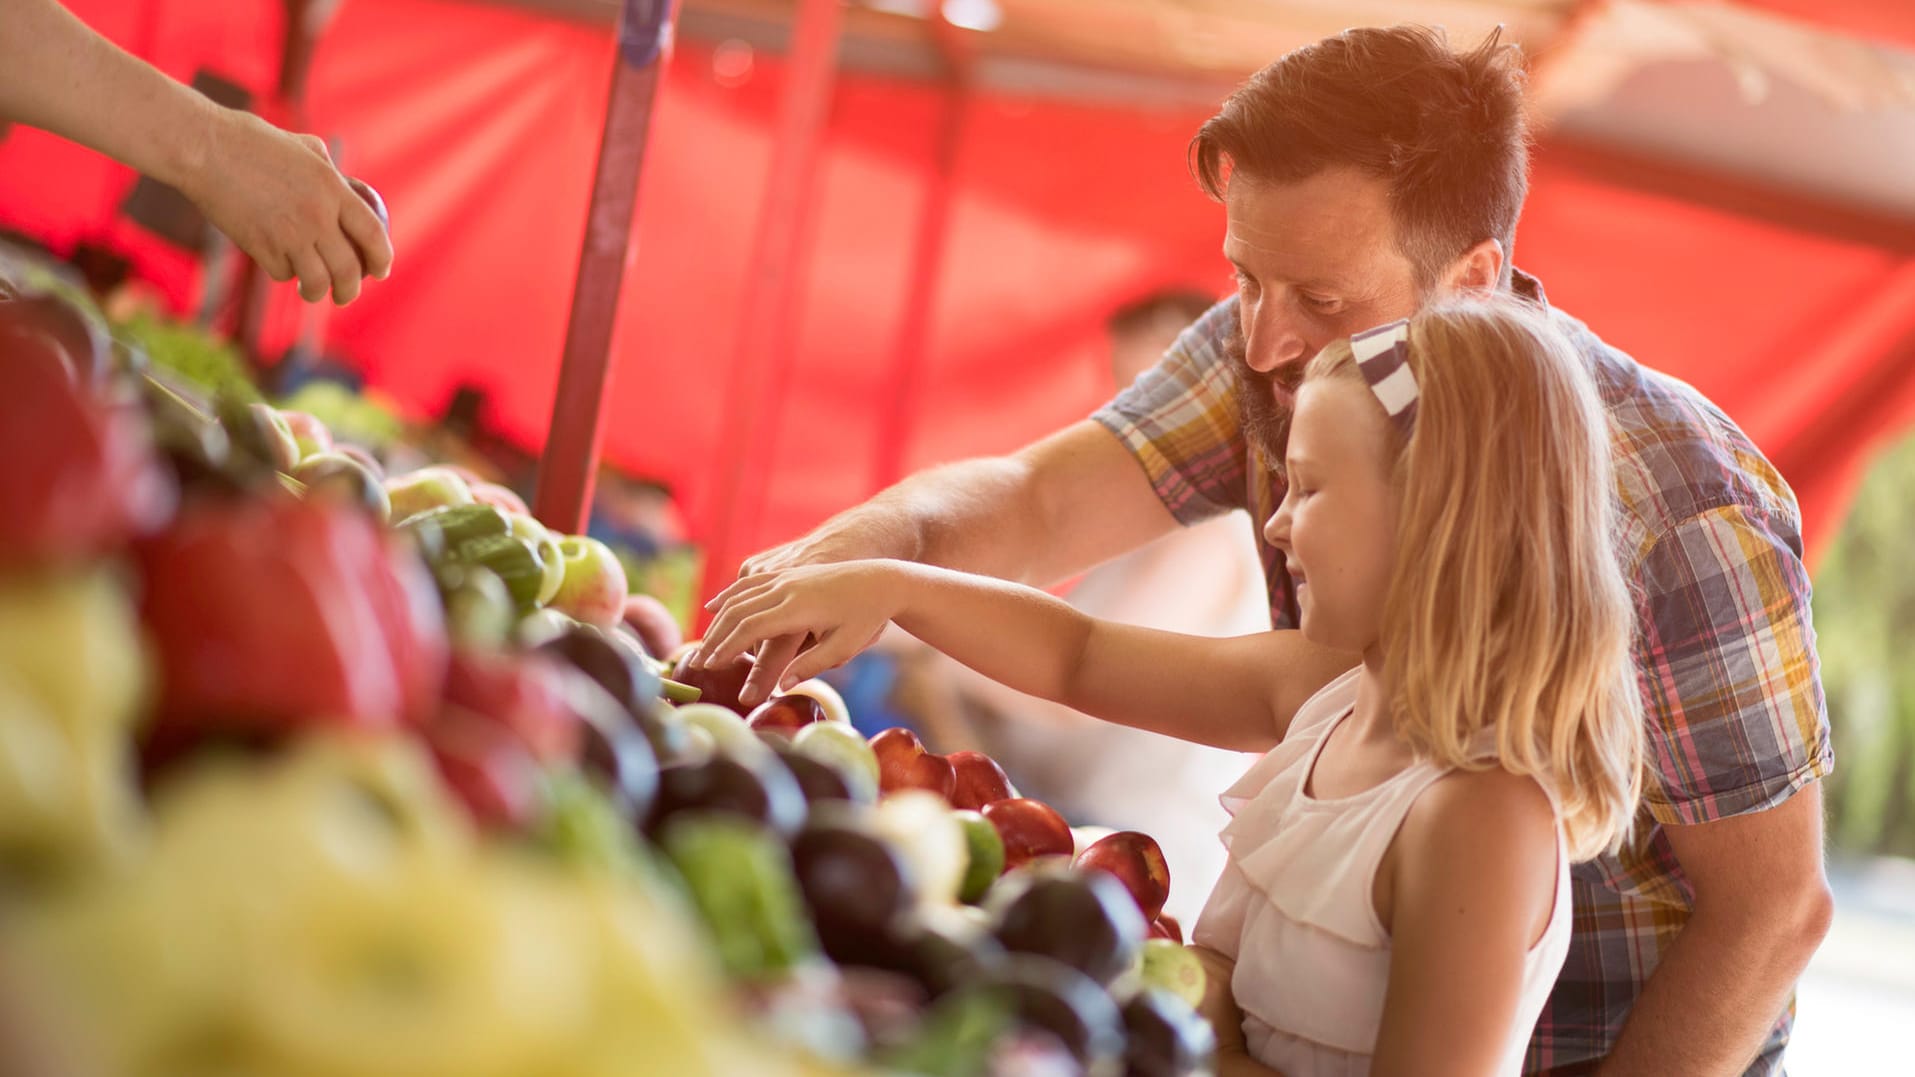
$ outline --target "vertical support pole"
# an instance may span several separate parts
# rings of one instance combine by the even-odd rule
[[[624,0],[619,23],[615,64],[548,438],[540,466],[535,499],[535,513],[545,524],[567,532],[584,533],[601,448],[603,413],[611,369],[611,346],[624,268],[660,74],[671,41],[673,0]]]
[[[835,75],[837,43],[842,16],[842,0],[804,0],[798,11],[764,200],[757,228],[739,338],[726,383],[726,432],[718,472],[718,495],[708,545],[701,593],[711,595],[728,583],[749,551],[746,527],[754,511],[746,502],[749,490],[764,491],[766,482],[752,480],[752,469],[769,466],[765,457],[773,448],[764,435],[780,379],[772,375],[778,365],[790,362],[798,311],[797,268],[815,204],[816,177]]]
[[[882,396],[883,404],[871,478],[872,492],[884,489],[903,477],[905,455],[914,422],[931,343],[932,318],[941,281],[956,183],[955,170],[970,99],[970,82],[964,65],[959,65],[945,96],[933,173],[930,177],[916,235],[910,283],[893,364]]]

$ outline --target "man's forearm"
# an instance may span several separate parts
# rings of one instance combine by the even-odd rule
[[[0,0],[0,118],[40,127],[120,160],[138,170],[175,185],[184,182],[197,154],[205,152],[193,121],[196,111],[217,106],[101,37],[54,0]]]
[[[1699,910],[1672,945],[1640,994],[1612,1051],[1598,1072],[1604,1077],[1630,1077],[1678,1073],[1698,1077],[1740,1075],[1754,1059],[1826,929],[1827,907],[1811,900],[1798,916],[1759,925],[1731,920],[1718,921]]]
[[[897,484],[846,515],[864,513],[858,524],[875,529],[879,540],[895,548],[898,558],[946,568],[1024,582],[1041,543],[1030,527],[1031,508],[1023,504],[1025,467],[1014,458],[990,457],[962,461],[922,472]]]

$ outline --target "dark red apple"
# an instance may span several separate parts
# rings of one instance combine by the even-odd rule
[[[1149,931],[1149,937],[1166,939],[1182,945],[1184,941],[1184,936],[1179,922],[1169,915],[1160,913],[1156,919],[1152,921]]]
[[[806,726],[827,719],[822,706],[816,699],[803,695],[781,695],[768,700],[750,713],[746,721],[754,731],[777,733],[789,738]]]
[[[1009,780],[1002,768],[989,756],[977,751],[960,751],[947,755],[954,772],[953,806],[960,809],[980,810],[988,804],[1012,797]]]
[[[1030,798],[1010,798],[986,805],[980,813],[997,829],[1005,848],[1006,871],[1013,869],[1039,856],[1057,855],[1070,856],[1075,846],[1070,828],[1062,816],[1048,805]]]
[[[949,800],[953,797],[955,775],[951,764],[945,757],[929,753],[914,732],[902,727],[894,727],[881,732],[871,739],[871,747],[879,762],[880,792],[886,794],[905,789],[922,789],[937,793]],[[1066,827],[1067,843],[1065,851],[1069,852],[1068,831]]]
[[[1007,951],[1045,955],[1080,971],[1106,986],[1135,964],[1146,937],[1147,926],[1119,882],[1098,871],[1056,872],[1033,870],[1006,877],[992,891],[986,907],[994,922],[994,934]]]
[[[665,604],[649,594],[634,593],[627,596],[622,612],[622,621],[639,639],[648,653],[655,657],[662,659],[676,652],[684,643],[682,631],[676,618]]]
[[[1126,1034],[1125,1071],[1137,1077],[1179,1077],[1186,1074],[1211,1072],[1215,1061],[1216,1043],[1213,1027],[1179,997],[1160,991],[1138,991],[1123,1004],[1121,1012]]]
[[[1121,831],[1107,836],[1093,843],[1077,857],[1076,865],[1081,868],[1103,871],[1116,877],[1130,893],[1147,921],[1155,919],[1161,911],[1169,893],[1170,879],[1166,861],[1159,845],[1148,835],[1134,831]]]
[[[674,667],[671,679],[700,691],[699,702],[713,703],[728,708],[743,717],[749,715],[751,709],[740,702],[739,696],[753,667],[754,659],[750,654],[742,654],[731,662],[719,667],[693,668],[681,663]]]
[[[762,823],[780,836],[791,836],[805,821],[808,809],[802,790],[788,768],[775,758],[749,764],[719,756],[702,763],[664,768],[660,773],[657,793],[643,828],[648,835],[661,835],[667,822],[680,813],[709,813],[738,815]]]

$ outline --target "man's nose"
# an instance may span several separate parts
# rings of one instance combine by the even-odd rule
[[[1307,357],[1308,347],[1303,335],[1286,319],[1270,317],[1253,324],[1249,337],[1246,341],[1246,363],[1256,372],[1267,375],[1274,374],[1281,369],[1301,362]]]

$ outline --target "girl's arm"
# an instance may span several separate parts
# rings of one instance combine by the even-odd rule
[[[794,569],[740,580],[712,601],[720,610],[693,662],[723,663],[769,639],[807,632],[816,639],[785,674],[787,685],[841,664],[868,645],[888,620],[995,681],[1109,721],[1242,752],[1264,750],[1278,742],[1298,704],[1357,660],[1310,645],[1294,632],[1227,638],[1192,637],[1099,621],[1040,591],[995,579],[899,561],[857,561]]]
[[[1413,805],[1387,855],[1392,956],[1382,1023],[1371,1072],[1377,1077],[1475,1075],[1496,1071],[1512,1038],[1527,1039],[1531,1029],[1516,1029],[1525,956],[1546,929],[1557,886],[1557,840],[1553,808],[1535,780],[1493,769],[1453,774],[1436,783]]]

